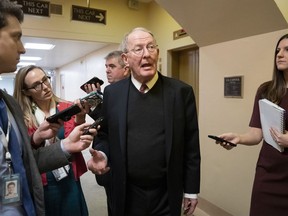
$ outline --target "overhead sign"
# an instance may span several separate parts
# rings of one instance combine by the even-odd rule
[[[83,7],[72,5],[72,20],[76,20],[79,21],[97,23],[101,23],[106,25],[106,12],[105,10],[95,9],[91,8]]]
[[[38,16],[42,16],[49,17],[50,15],[50,3],[45,1],[27,0],[17,0],[18,4],[22,5],[22,9],[25,14],[35,15]]]

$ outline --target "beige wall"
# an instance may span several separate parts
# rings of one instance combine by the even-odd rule
[[[253,106],[255,93],[259,85],[263,82],[271,79],[272,75],[274,49],[277,41],[286,31],[280,31],[242,39],[200,48],[200,97],[199,122],[201,138],[202,166],[201,196],[234,215],[239,216],[247,216],[249,211],[251,190],[252,184],[254,177],[255,166],[258,156],[260,145],[251,147],[239,146],[231,151],[227,151],[219,146],[216,146],[213,141],[206,137],[209,133],[218,135],[225,132],[235,132],[242,133],[247,131]],[[224,76],[237,76],[244,75],[244,84],[243,88],[244,92],[242,99],[224,98]]]
[[[176,49],[190,45],[195,44],[195,42],[189,36],[177,40],[173,40],[173,32],[182,28],[170,15],[155,3],[151,3],[149,10],[149,15],[150,13],[148,27],[154,34],[157,40],[157,44],[159,45],[161,62],[162,66],[162,74],[171,74],[169,66],[170,65],[169,58],[167,51],[172,49]]]
[[[255,92],[260,83],[270,79],[272,71],[274,46],[279,36],[288,31],[279,31],[270,33],[218,44],[200,48],[199,119],[202,159],[201,191],[200,196],[236,216],[247,216],[249,211],[250,198],[255,166],[258,156],[260,146],[250,147],[239,146],[231,151],[227,151],[215,145],[213,141],[207,138],[208,134],[219,134],[230,131],[242,133],[247,130],[253,104]],[[170,74],[170,61],[168,51],[194,44],[193,40],[189,37],[173,41],[173,31],[181,28],[168,14],[155,3],[147,5],[140,4],[141,8],[137,11],[128,9],[126,0],[111,0],[109,1],[91,1],[91,7],[107,10],[108,21],[107,26],[74,22],[69,23],[68,9],[65,9],[65,15],[61,17],[52,16],[45,28],[42,21],[48,18],[35,18],[27,16],[24,25],[24,34],[31,36],[65,38],[106,42],[113,42],[113,44],[79,59],[59,69],[57,76],[60,82],[60,74],[64,75],[65,99],[73,100],[86,94],[80,90],[79,86],[95,75],[104,80],[107,86],[104,63],[104,56],[112,50],[117,49],[124,33],[137,26],[143,26],[149,28],[155,34],[159,47],[163,74]],[[243,99],[224,98],[224,76],[244,75]],[[56,94],[60,95],[60,86],[58,81]],[[67,26],[62,22],[68,22]]]
[[[25,15],[25,21],[22,26],[24,35],[28,36],[47,37],[65,39],[71,39],[89,41],[108,42],[117,43],[129,29],[138,25],[147,26],[147,11],[148,5],[143,3],[139,3],[139,10],[135,10],[128,8],[127,0],[110,0],[90,1],[90,7],[107,11],[106,14],[106,25],[94,23],[75,21],[71,21],[71,5],[87,7],[87,1],[71,0],[53,0],[52,4],[59,4],[63,5],[63,15],[59,15],[51,14],[51,18],[43,17],[38,17],[29,15]]]
[[[286,0],[274,0],[282,14],[288,23],[288,12],[287,7],[288,9],[288,1]]]

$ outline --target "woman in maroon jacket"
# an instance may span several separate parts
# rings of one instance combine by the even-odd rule
[[[288,171],[287,167],[288,161],[288,135],[287,131],[288,127],[287,115],[285,119],[286,130],[284,134],[272,128],[270,129],[271,137],[285,150],[281,152],[267,143],[263,138],[263,135],[258,103],[260,99],[265,98],[285,109],[287,114],[288,108],[288,93],[287,89],[288,85],[288,34],[281,37],[277,43],[274,56],[274,68],[272,80],[264,83],[259,87],[256,94],[252,116],[249,124],[250,128],[248,132],[240,135],[233,133],[226,133],[219,136],[235,144],[252,145],[259,144],[263,139],[263,143],[258,160],[252,193],[250,212],[250,216],[270,216],[272,215],[283,216],[288,214],[288,207],[287,203],[288,195]],[[233,148],[229,144],[221,143],[224,148],[229,149]]]

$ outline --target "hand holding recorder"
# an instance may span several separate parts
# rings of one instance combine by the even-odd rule
[[[64,121],[69,121],[73,115],[75,115],[81,112],[81,108],[76,104],[75,104],[63,110],[45,119],[50,123],[58,123],[59,118],[60,119]],[[103,100],[103,97],[99,92],[95,91],[97,92],[92,92],[84,97],[80,99],[80,103],[84,105],[84,101],[87,101],[89,105],[89,106],[93,106]]]
[[[98,126],[101,125],[101,124],[104,119],[103,117],[99,117],[96,121],[87,128],[84,130],[83,135],[90,134],[91,134],[89,130],[92,129],[98,129]]]
[[[225,145],[228,144],[233,147],[236,147],[237,145],[231,142],[217,136],[213,135],[208,135],[208,137],[217,141],[217,142],[221,142],[220,143]]]
[[[104,82],[104,81],[96,77],[93,77],[93,78],[87,81],[87,82],[80,86],[81,89],[87,93],[90,93],[94,91],[99,91],[97,92],[101,91],[101,86]]]
[[[97,135],[97,130],[92,128],[93,129],[89,130],[89,134],[83,134],[83,130],[84,132],[86,128],[89,127],[89,123],[85,123],[75,127],[71,133],[66,138],[62,140],[63,145],[65,150],[70,153],[74,153],[79,152],[89,147],[95,135]]]

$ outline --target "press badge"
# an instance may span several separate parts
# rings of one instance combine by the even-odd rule
[[[66,166],[53,170],[52,172],[57,182],[58,181],[59,181],[68,176],[69,169],[70,169],[69,165],[66,165]]]
[[[10,175],[5,175],[1,177],[1,185],[2,189],[1,200],[1,204],[4,205],[20,205],[22,204],[21,197],[21,183],[20,174],[8,174]]]

